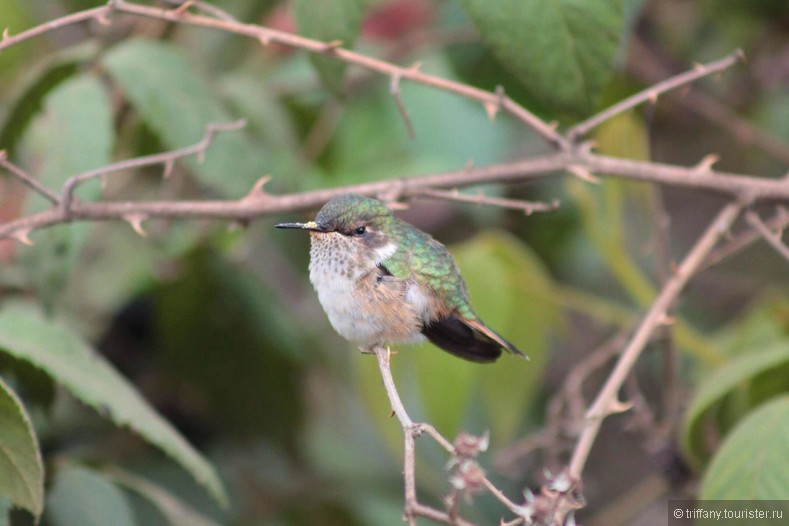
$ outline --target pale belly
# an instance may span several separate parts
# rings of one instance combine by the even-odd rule
[[[407,283],[391,279],[379,280],[374,272],[352,279],[332,269],[321,269],[311,265],[310,278],[332,326],[341,336],[361,346],[384,345],[388,343],[403,343],[420,341],[424,338],[421,333],[422,321],[414,306],[406,301]]]

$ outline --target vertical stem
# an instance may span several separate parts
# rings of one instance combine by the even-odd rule
[[[390,353],[388,349],[378,346],[373,349],[377,359],[379,368],[386,391],[389,398],[392,410],[394,414],[398,419],[403,429],[407,431],[407,434],[411,433],[411,428],[413,427],[413,423],[406,411],[397,391],[392,375],[389,361]]]

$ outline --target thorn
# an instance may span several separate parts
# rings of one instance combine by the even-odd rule
[[[193,4],[194,0],[185,0],[182,4],[173,10],[173,12],[177,15],[181,15]]]
[[[579,148],[579,153],[583,154],[587,154],[591,153],[592,149],[596,148],[598,144],[595,140],[587,140],[580,144],[578,148]]]
[[[2,40],[4,40],[4,41],[10,38],[10,28],[6,27],[4,29],[2,33]]]
[[[671,326],[675,324],[676,322],[676,317],[668,315],[669,314],[663,314],[660,318],[658,322],[660,325],[665,326]]]
[[[735,52],[735,54],[736,58],[742,62],[748,62],[748,59],[746,55],[743,50],[738,48]]]
[[[615,399],[611,401],[611,403],[608,409],[609,414],[616,414],[624,412],[630,410],[634,405],[633,401],[623,402]]]
[[[34,242],[29,238],[29,235],[32,231],[31,227],[26,229],[18,230],[12,234],[12,237],[23,244],[29,246],[33,246]]]
[[[8,157],[7,152],[4,148],[3,150],[0,150],[0,161],[4,161],[7,160]]]
[[[175,163],[174,159],[168,159],[165,163],[164,170],[162,175],[163,179],[169,179],[174,171]]]
[[[558,121],[553,121],[546,123],[548,128],[553,131],[555,131],[557,130],[559,125]]]
[[[408,73],[417,73],[420,69],[422,65],[422,61],[417,61],[407,68]]]
[[[107,17],[107,13],[103,12],[94,17],[94,18],[99,24],[103,26],[108,26],[112,24],[111,20]]]
[[[123,219],[128,222],[133,229],[138,234],[142,237],[147,237],[147,233],[145,231],[142,226],[143,221],[147,219],[147,216],[143,214],[130,214],[122,217]]]
[[[501,109],[503,105],[504,99],[506,96],[503,86],[497,85],[495,90],[496,100],[492,102],[484,102],[483,105],[490,121],[495,123],[495,119],[498,113]]]
[[[271,42],[271,38],[266,34],[265,33],[261,33],[258,38],[258,39],[261,43],[264,46],[268,46]]]
[[[490,121],[495,123],[495,118],[499,110],[498,104],[490,102],[483,102],[483,106]]]
[[[699,163],[692,168],[692,171],[697,174],[702,174],[710,172],[713,165],[718,162],[720,158],[717,154],[709,154],[704,157]]]
[[[104,191],[106,190],[108,178],[106,173],[104,173],[99,176],[101,190]]]
[[[656,104],[658,100],[659,96],[657,92],[653,90],[651,90],[648,95],[648,100],[649,100],[651,104]]]
[[[202,151],[198,152],[196,159],[198,164],[203,164],[205,160],[205,150],[200,150]]]
[[[324,52],[330,53],[335,51],[343,45],[343,40],[339,39],[338,39],[324,44]]]
[[[264,189],[265,184],[271,179],[271,175],[265,175],[256,181],[249,193],[245,196],[243,200],[256,200],[269,195]]]
[[[471,171],[475,165],[475,163],[474,159],[468,159],[464,165],[463,168],[464,171]]]
[[[570,165],[566,170],[580,179],[593,184],[600,184],[600,179],[589,172],[586,168],[579,165]]]

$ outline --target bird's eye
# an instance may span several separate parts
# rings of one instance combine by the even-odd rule
[[[361,226],[357,228],[356,228],[354,232],[355,235],[359,236],[363,236],[366,232],[367,231],[365,226]]]

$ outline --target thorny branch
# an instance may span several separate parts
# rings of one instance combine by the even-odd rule
[[[668,322],[666,315],[691,277],[696,273],[720,238],[725,235],[741,211],[743,204],[736,202],[732,202],[723,208],[688,253],[673,275],[666,283],[622,353],[614,369],[595,400],[587,411],[585,423],[568,468],[568,474],[572,480],[580,480],[582,471],[603,419],[610,414],[623,411],[628,409],[628,403],[618,400],[618,394],[621,387],[654,331]]]
[[[200,143],[169,152],[124,161],[70,177],[59,193],[47,188],[0,152],[0,166],[53,205],[49,210],[0,224],[0,238],[14,238],[27,243],[32,231],[70,221],[126,220],[143,235],[142,222],[150,218],[218,218],[245,222],[261,216],[313,208],[342,193],[350,192],[401,199],[423,196],[522,209],[526,213],[555,210],[557,203],[534,203],[458,193],[455,189],[482,183],[520,182],[567,172],[594,183],[601,177],[614,177],[714,192],[730,197],[731,203],[724,207],[673,274],[667,278],[660,293],[623,350],[611,374],[587,411],[569,466],[545,484],[537,497],[527,492],[524,504],[516,504],[492,484],[475,459],[486,446],[486,438],[461,435],[453,445],[428,424],[412,422],[401,402],[389,368],[388,351],[374,349],[389,400],[404,432],[405,519],[413,526],[419,516],[444,524],[471,525],[458,514],[457,495],[488,491],[516,516],[509,524],[525,524],[535,520],[542,524],[561,524],[584,502],[579,493],[583,469],[604,418],[629,406],[618,399],[621,388],[654,331],[670,322],[668,313],[690,279],[700,271],[762,236],[787,258],[789,253],[776,231],[789,225],[789,215],[780,211],[765,222],[752,211],[745,216],[750,227],[715,251],[713,250],[745,207],[757,201],[772,203],[789,202],[789,179],[769,179],[712,170],[715,158],[711,156],[690,167],[614,158],[593,153],[591,143],[577,143],[594,127],[620,113],[698,79],[725,70],[742,58],[740,52],[662,81],[562,132],[508,97],[501,87],[491,92],[421,72],[419,64],[403,67],[342,48],[342,42],[327,43],[257,25],[240,23],[213,5],[195,0],[181,2],[173,9],[154,8],[119,0],[112,0],[106,5],[58,18],[11,37],[4,31],[0,51],[58,28],[94,20],[110,26],[115,15],[130,15],[219,30],[255,39],[263,45],[278,44],[332,57],[390,78],[390,91],[410,134],[414,130],[399,92],[402,81],[424,84],[481,103],[491,119],[503,110],[542,137],[554,152],[513,162],[416,177],[287,195],[272,195],[264,191],[264,177],[242,199],[223,201],[80,202],[74,195],[78,186],[87,180],[123,170],[162,164],[167,174],[174,163],[187,156],[205,154],[216,133],[239,128],[243,123],[211,123]],[[424,505],[417,498],[415,475],[415,439],[427,433],[448,452],[453,461],[452,486],[445,511]]]

